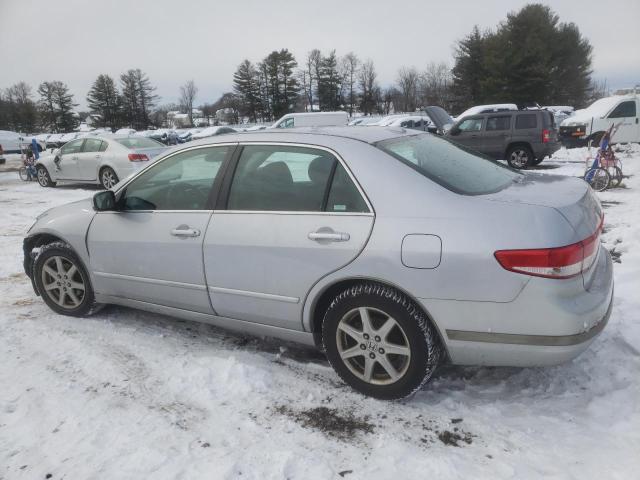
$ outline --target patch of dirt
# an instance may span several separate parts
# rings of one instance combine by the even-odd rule
[[[295,411],[286,406],[282,405],[275,408],[276,412],[292,419],[304,427],[320,431],[330,437],[345,441],[354,438],[357,434],[362,433],[371,434],[374,430],[374,426],[369,422],[367,417],[361,418],[357,417],[351,413],[342,413],[335,409],[322,406],[313,408],[306,410]]]
[[[444,444],[448,446],[453,446],[457,447],[461,446],[459,442],[464,442],[467,444],[471,444],[473,440],[472,439],[472,435],[467,432],[462,431],[455,428],[453,432],[448,430],[438,432],[438,439]]]
[[[615,247],[614,247],[609,250],[612,261],[615,263],[622,264],[621,260],[622,252],[617,251]]]
[[[35,303],[33,299],[32,299],[26,298],[28,299],[20,299],[14,302],[13,305],[16,306],[27,306],[32,305]]]

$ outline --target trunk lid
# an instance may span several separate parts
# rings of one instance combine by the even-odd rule
[[[555,175],[551,175],[527,173],[518,181],[501,191],[484,196],[487,200],[511,203],[516,203],[548,207],[557,210],[573,228],[576,233],[572,243],[581,242],[593,236],[597,232],[595,257],[591,266],[582,272],[584,286],[587,290],[592,281],[595,268],[592,266],[597,264],[597,254],[600,247],[599,236],[603,213],[602,208],[598,199],[588,184],[581,179]]]

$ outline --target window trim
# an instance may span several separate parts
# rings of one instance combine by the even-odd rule
[[[343,158],[333,149],[323,146],[310,143],[255,141],[244,141],[238,143],[237,149],[231,159],[227,169],[225,170],[223,184],[214,209],[214,213],[230,213],[234,214],[241,213],[255,214],[302,215],[357,216],[375,216],[375,211],[369,199]],[[281,211],[263,210],[232,210],[227,208],[231,184],[233,180],[240,157],[245,146],[274,146],[295,147],[322,150],[331,154],[342,166],[355,186],[367,206],[370,212],[337,212],[315,211],[291,211],[285,210]],[[337,162],[334,167],[337,169]]]
[[[227,174],[227,169],[233,157],[238,151],[238,142],[223,142],[189,147],[176,151],[170,153],[152,163],[148,168],[144,168],[133,175],[124,183],[115,189],[116,205],[119,205],[123,195],[124,195],[129,184],[141,175],[167,160],[175,156],[189,151],[219,147],[231,147],[221,165],[212,187],[204,209],[198,210],[184,210],[180,209],[168,210],[117,210],[113,212],[97,212],[100,213],[152,213],[156,214],[161,213],[184,213],[207,212],[212,213],[217,200],[220,196],[222,190],[223,182]]]

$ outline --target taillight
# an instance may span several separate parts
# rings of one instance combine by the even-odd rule
[[[129,153],[128,156],[129,161],[134,162],[144,161],[148,161],[149,159],[147,155],[143,154],[133,153]]]
[[[551,137],[551,131],[546,129],[543,129],[542,132],[542,143],[547,143],[550,141]]]
[[[584,240],[568,246],[544,249],[505,250],[497,251],[494,255],[502,267],[507,270],[519,273],[547,278],[564,279],[576,276],[589,269],[592,265],[597,255],[599,244],[599,238],[602,231],[604,216],[594,234]]]

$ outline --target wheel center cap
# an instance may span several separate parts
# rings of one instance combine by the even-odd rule
[[[373,352],[378,350],[378,345],[377,343],[373,341],[369,341],[367,346],[369,351]]]

